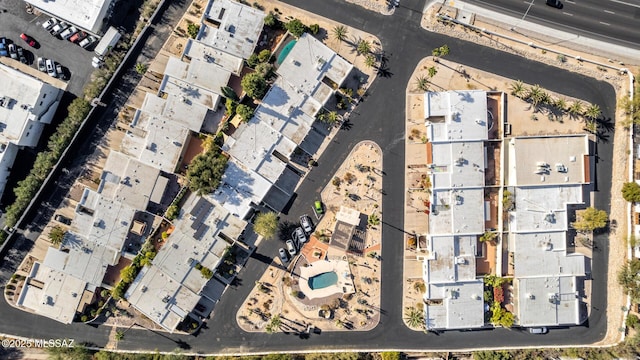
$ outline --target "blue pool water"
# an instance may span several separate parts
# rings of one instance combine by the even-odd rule
[[[277,61],[278,65],[282,64],[289,53],[293,47],[296,43],[296,40],[292,40],[292,41],[285,45],[279,55]]]
[[[310,278],[308,281],[309,287],[314,290],[328,287],[337,283],[338,277],[337,273],[332,271],[320,274],[319,274]]]

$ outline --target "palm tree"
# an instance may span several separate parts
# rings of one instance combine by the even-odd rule
[[[511,87],[511,95],[515,96],[519,98],[523,98],[526,94],[524,85],[522,81],[519,80],[511,84],[510,89]]]
[[[415,307],[406,307],[405,310],[404,319],[408,326],[412,328],[418,328],[425,329],[425,323],[424,312],[420,310]]]
[[[376,64],[376,60],[374,56],[371,54],[367,54],[365,58],[365,65],[370,68],[374,66]]]
[[[332,30],[333,38],[339,42],[340,43],[342,43],[345,39],[346,41],[348,31],[346,27],[342,25],[337,25],[339,26],[335,26]]]
[[[591,120],[594,120],[600,117],[601,113],[601,110],[597,104],[593,104],[589,106],[586,108],[584,115]]]
[[[583,104],[580,100],[576,100],[568,109],[568,111],[571,117],[577,117],[577,116],[582,114],[583,110]]]
[[[116,341],[120,341],[120,340],[124,339],[125,334],[124,331],[118,330],[117,330],[115,335],[115,339]]]
[[[368,216],[368,225],[372,226],[376,226],[379,225],[380,221],[379,217],[375,214],[377,213],[372,213],[372,214]]]
[[[598,122],[590,118],[588,118],[585,122],[585,130],[593,134],[596,134],[598,130]]]
[[[416,78],[416,86],[418,90],[425,91],[429,91],[429,81],[425,76],[421,75]]]
[[[344,326],[344,324],[342,320],[338,319],[337,319],[335,323],[335,326],[339,328],[343,328]]]
[[[356,50],[358,55],[365,54],[369,54],[371,51],[371,44],[366,40],[361,39],[357,44],[357,46]]]
[[[559,110],[564,112],[567,107],[567,103],[565,99],[563,98],[558,98],[554,103],[555,107]]]
[[[436,67],[434,66],[427,68],[430,79],[431,78],[433,78],[437,73],[438,72]]]
[[[537,108],[538,105],[543,102],[546,95],[540,86],[536,84],[529,89],[528,96],[535,108]]]
[[[281,320],[279,315],[274,315],[270,320],[265,329],[267,333],[271,334],[275,332],[279,329],[281,324]]]

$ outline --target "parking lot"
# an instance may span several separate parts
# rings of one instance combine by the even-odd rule
[[[75,44],[68,41],[59,39],[51,35],[42,26],[50,17],[45,14],[28,14],[24,2],[13,0],[0,0],[0,37],[4,37],[21,47],[25,50],[25,54],[32,68],[37,69],[37,57],[49,58],[62,65],[70,76],[66,90],[79,96],[93,69],[91,62],[94,53],[86,50]],[[22,32],[35,39],[37,43],[36,47],[31,47],[19,37]],[[41,72],[39,78],[50,82],[51,77]]]

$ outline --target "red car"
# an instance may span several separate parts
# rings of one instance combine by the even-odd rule
[[[35,47],[36,43],[36,41],[31,37],[23,33],[22,32],[20,36],[29,46],[34,47]]]

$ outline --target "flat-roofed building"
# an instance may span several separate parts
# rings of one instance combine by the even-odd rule
[[[485,174],[486,162],[485,143],[488,139],[487,108],[487,94],[483,91],[448,91],[425,94],[425,124],[428,141],[426,147],[432,191],[429,198],[430,212],[426,251],[423,257],[423,277],[427,290],[424,295],[426,328],[435,330],[476,328],[484,326],[484,281],[478,278],[476,272],[477,239],[485,230]]]
[[[33,266],[29,276],[17,302],[18,305],[29,309],[38,314],[66,324],[72,323],[87,283],[62,271],[56,270],[36,262]]]
[[[159,169],[143,163],[124,154],[116,151],[111,151],[105,163],[99,186],[97,192],[106,198],[111,199],[116,203],[121,203],[135,209],[140,209],[145,210],[150,200],[152,192],[157,191],[162,194],[165,189],[156,189],[156,187],[161,187],[167,183],[159,181],[161,178]]]
[[[264,24],[264,18],[266,14],[262,11],[246,5],[241,4],[237,2],[228,0],[211,0],[208,4],[204,11],[203,24],[196,38],[198,41],[223,51],[240,58],[246,59],[253,53]]]
[[[219,186],[213,193],[209,195],[213,200],[217,202],[234,215],[244,220],[250,214],[255,206],[260,204],[267,194],[272,186],[270,182],[260,175],[248,169],[232,158],[228,162],[226,169]]]
[[[0,197],[4,191],[6,184],[17,155],[19,149],[23,147],[33,147],[37,145],[45,125],[50,124],[62,97],[64,91],[0,63],[0,77],[2,81],[2,90],[0,90]]]
[[[186,128],[195,132],[200,132],[201,128],[210,109],[209,107],[196,102],[191,102],[185,97],[181,96],[178,91],[178,95],[172,94],[167,94],[162,97],[147,93],[140,110],[154,115],[161,116]]]
[[[200,88],[221,96],[221,88],[227,85],[231,76],[230,72],[212,63],[197,59],[188,62],[184,62],[177,58],[170,57],[165,68],[165,77],[167,76],[179,79],[193,86],[191,92],[197,97]]]
[[[295,89],[301,93],[311,97],[318,103],[323,106],[334,92],[333,87],[334,83],[336,88],[340,86],[348,76],[353,68],[353,65],[341,57],[321,42],[309,34],[305,33],[298,39],[293,47],[282,63],[278,68],[277,73]]]
[[[213,281],[204,276],[198,268],[202,267],[215,271],[225,252],[243,232],[246,222],[233,215],[222,206],[203,197],[191,194],[186,200],[181,213],[174,222],[175,228],[168,238],[167,242],[158,252],[151,265],[144,268],[125,295],[131,305],[155,321],[169,331],[174,331],[176,327],[194,308],[202,296],[214,303],[218,301],[222,291],[214,291],[206,286]],[[163,288],[161,278],[166,284]]]
[[[141,110],[137,110],[131,123],[121,144],[121,149],[124,154],[134,157],[143,163],[169,173],[175,172],[177,167],[181,160],[190,139],[190,129],[186,127],[181,123],[168,119],[162,116],[149,113]]]
[[[80,29],[91,33],[97,35],[101,33],[102,29],[111,13],[116,2],[115,0],[58,0],[54,1],[44,0],[24,0],[28,3],[48,14],[74,25]]]
[[[200,60],[209,63],[214,64],[229,72],[238,76],[240,75],[244,62],[243,58],[235,56],[214,47],[193,39],[188,39],[182,55],[182,60],[189,62],[196,60]]]
[[[588,135],[563,135],[554,136],[516,137],[504,142],[507,147],[508,176],[506,180],[512,188],[515,207],[509,214],[509,249],[513,251],[514,289],[517,296],[513,306],[520,326],[552,326],[581,324],[586,318],[586,309],[582,300],[584,278],[588,271],[588,259],[583,255],[570,251],[568,232],[570,219],[570,207],[584,206],[593,158],[590,154],[590,141]]]

